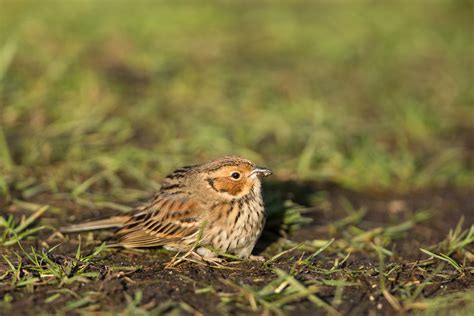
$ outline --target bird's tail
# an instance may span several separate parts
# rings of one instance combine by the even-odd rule
[[[101,220],[92,221],[83,223],[60,228],[60,231],[64,233],[69,233],[86,231],[103,229],[116,228],[121,228],[130,217],[128,216],[115,216],[113,217]]]

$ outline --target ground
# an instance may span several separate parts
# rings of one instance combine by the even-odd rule
[[[474,212],[470,192],[452,191],[446,188],[400,195],[358,193],[324,185],[273,182],[266,186],[266,195],[285,196],[302,205],[312,203],[307,200],[316,193],[319,199],[310,206],[298,209],[312,221],[284,237],[276,228],[284,228],[283,224],[276,224],[281,214],[270,218],[269,226],[255,252],[265,256],[266,262],[237,261],[232,259],[215,265],[183,260],[174,266],[168,266],[175,254],[162,250],[103,250],[90,261],[81,262],[77,266],[88,265],[83,272],[71,271],[58,276],[41,276],[32,263],[25,259],[17,280],[7,273],[0,290],[1,296],[11,298],[3,306],[22,314],[28,314],[35,310],[39,312],[60,312],[124,311],[132,313],[138,309],[155,313],[170,311],[202,314],[259,313],[268,310],[278,313],[297,314],[351,313],[362,314],[375,311],[385,314],[394,314],[403,309],[410,312],[449,310],[467,311],[472,305],[474,281],[472,277],[473,232],[471,227],[470,236],[463,236],[467,244],[451,253],[451,257],[465,267],[460,271],[445,261],[430,258],[421,248],[440,253],[449,251],[442,242],[463,217],[462,230],[474,222]],[[46,229],[33,244],[36,249],[47,249],[54,245],[60,245],[46,256],[55,264],[62,266],[74,265],[77,248],[80,242],[83,255],[88,254],[107,237],[106,233],[63,236],[50,234],[56,229]],[[45,213],[43,221],[54,227],[59,227],[68,221],[67,217],[60,220],[54,215]],[[47,200],[53,207],[73,209],[67,201],[51,201],[51,196],[38,197],[39,201]],[[25,242],[22,249],[13,247],[2,250],[2,254],[10,258],[13,252],[22,254],[31,242]],[[76,209],[77,218],[93,218],[98,212]],[[313,253],[332,238],[333,242],[320,253]],[[33,278],[32,284],[20,286],[20,281]],[[290,278],[305,290],[300,290],[286,279]],[[7,263],[3,262],[0,267],[4,271],[8,271]],[[52,267],[44,261],[41,265],[47,270]],[[19,208],[12,206],[10,210],[14,215]],[[378,252],[377,247],[383,247],[386,253]],[[74,275],[84,275],[81,279],[74,280]],[[384,288],[390,293],[388,297],[383,294]],[[312,301],[309,295],[314,295],[318,300]]]
[[[473,13],[472,1],[403,1],[378,3],[371,1],[234,1],[201,3],[148,1],[49,1],[1,0],[0,21],[0,314],[60,313],[65,314],[217,314],[399,314],[466,314],[473,309],[474,174]],[[154,195],[164,177],[175,168],[231,154],[241,155],[275,172],[263,184],[268,221],[255,253],[266,257],[264,262],[241,261],[228,257],[223,263],[205,264],[188,256],[159,249],[128,251],[103,247],[112,231],[63,235],[57,230],[61,226],[129,211]]]

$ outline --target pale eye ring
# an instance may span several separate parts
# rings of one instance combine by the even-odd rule
[[[232,172],[231,174],[231,178],[235,180],[239,180],[241,176],[242,175],[238,172]]]

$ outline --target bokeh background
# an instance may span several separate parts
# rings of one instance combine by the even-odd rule
[[[160,178],[177,166],[205,161],[221,155],[238,154],[275,169],[275,179],[292,179],[334,183],[355,190],[380,190],[403,191],[439,186],[468,187],[473,185],[474,58],[473,39],[473,6],[471,1],[222,1],[194,3],[185,1],[2,1],[0,7],[0,192],[7,200],[18,193],[25,199],[46,192],[82,195],[88,191],[90,200],[107,191],[109,200],[124,202],[142,197],[140,192],[158,189]]]

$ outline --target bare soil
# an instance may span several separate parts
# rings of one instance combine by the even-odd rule
[[[173,253],[158,249],[139,251],[107,251],[91,266],[90,270],[100,272],[99,277],[84,283],[76,282],[62,287],[70,290],[52,303],[45,303],[45,299],[57,292],[58,286],[37,286],[32,293],[16,288],[0,287],[0,298],[9,293],[13,298],[9,309],[0,311],[0,315],[18,315],[39,312],[55,313],[68,302],[90,292],[96,293],[95,300],[86,304],[82,311],[121,310],[128,304],[127,296],[133,298],[138,289],[144,294],[139,305],[146,309],[151,309],[161,304],[164,312],[173,308],[177,302],[187,303],[189,313],[200,313],[208,315],[227,314],[259,314],[262,310],[252,311],[247,304],[235,303],[223,306],[221,293],[237,293],[237,289],[229,284],[229,280],[236,284],[246,284],[258,289],[276,278],[273,268],[278,267],[288,272],[302,256],[302,251],[290,252],[269,264],[258,262],[230,262],[224,265],[229,269],[217,268],[189,262],[185,262],[172,269],[166,269],[165,265],[173,257]],[[474,204],[470,192],[445,188],[400,194],[356,192],[341,189],[329,184],[320,185],[311,183],[282,182],[266,184],[265,191],[280,194],[303,205],[313,205],[311,198],[317,190],[324,199],[306,215],[314,221],[286,237],[298,243],[307,240],[337,238],[339,233],[330,232],[330,224],[346,216],[344,206],[348,201],[356,209],[362,207],[367,208],[367,213],[359,227],[366,229],[400,223],[413,216],[415,211],[426,210],[432,214],[430,219],[417,224],[400,238],[391,243],[389,249],[396,254],[385,263],[397,262],[405,267],[392,279],[388,280],[387,288],[391,288],[403,281],[422,281],[423,277],[417,269],[411,269],[410,263],[427,257],[418,248],[428,248],[444,239],[450,229],[455,227],[460,218],[464,216],[464,227],[474,224]],[[381,295],[371,297],[375,294],[374,285],[379,283],[377,268],[379,262],[374,253],[353,252],[340,272],[325,276],[307,267],[296,267],[296,280],[349,279],[362,285],[345,287],[338,310],[344,314],[365,314],[371,310],[384,314],[397,313]],[[35,203],[47,202],[62,209],[61,214],[49,214],[42,220],[55,227],[77,220],[103,217],[115,213],[110,210],[90,211],[71,202],[51,200],[48,195],[37,196]],[[423,297],[431,297],[474,287],[474,279],[469,273],[462,278],[435,278],[432,283],[423,290]],[[52,258],[58,262],[73,258],[78,244],[78,235],[72,235],[64,239]],[[285,312],[291,315],[316,315],[325,313],[306,299],[285,308]],[[90,251],[100,240],[108,237],[110,233],[94,233],[94,239],[86,232],[81,238],[84,251]],[[267,257],[274,255],[268,248],[275,240],[275,233],[271,232],[263,237],[255,251]],[[35,241],[37,248],[57,244],[51,230],[40,234],[40,238]],[[333,255],[327,256],[324,252],[313,260],[316,267],[327,268],[332,266],[334,259]],[[316,295],[330,303],[335,296],[335,287],[322,286]],[[13,247],[0,250],[5,255],[18,248]],[[22,213],[11,205],[8,210],[17,215]],[[7,264],[0,260],[0,272]],[[122,267],[135,267],[127,270]],[[169,305],[162,304],[169,301]]]

